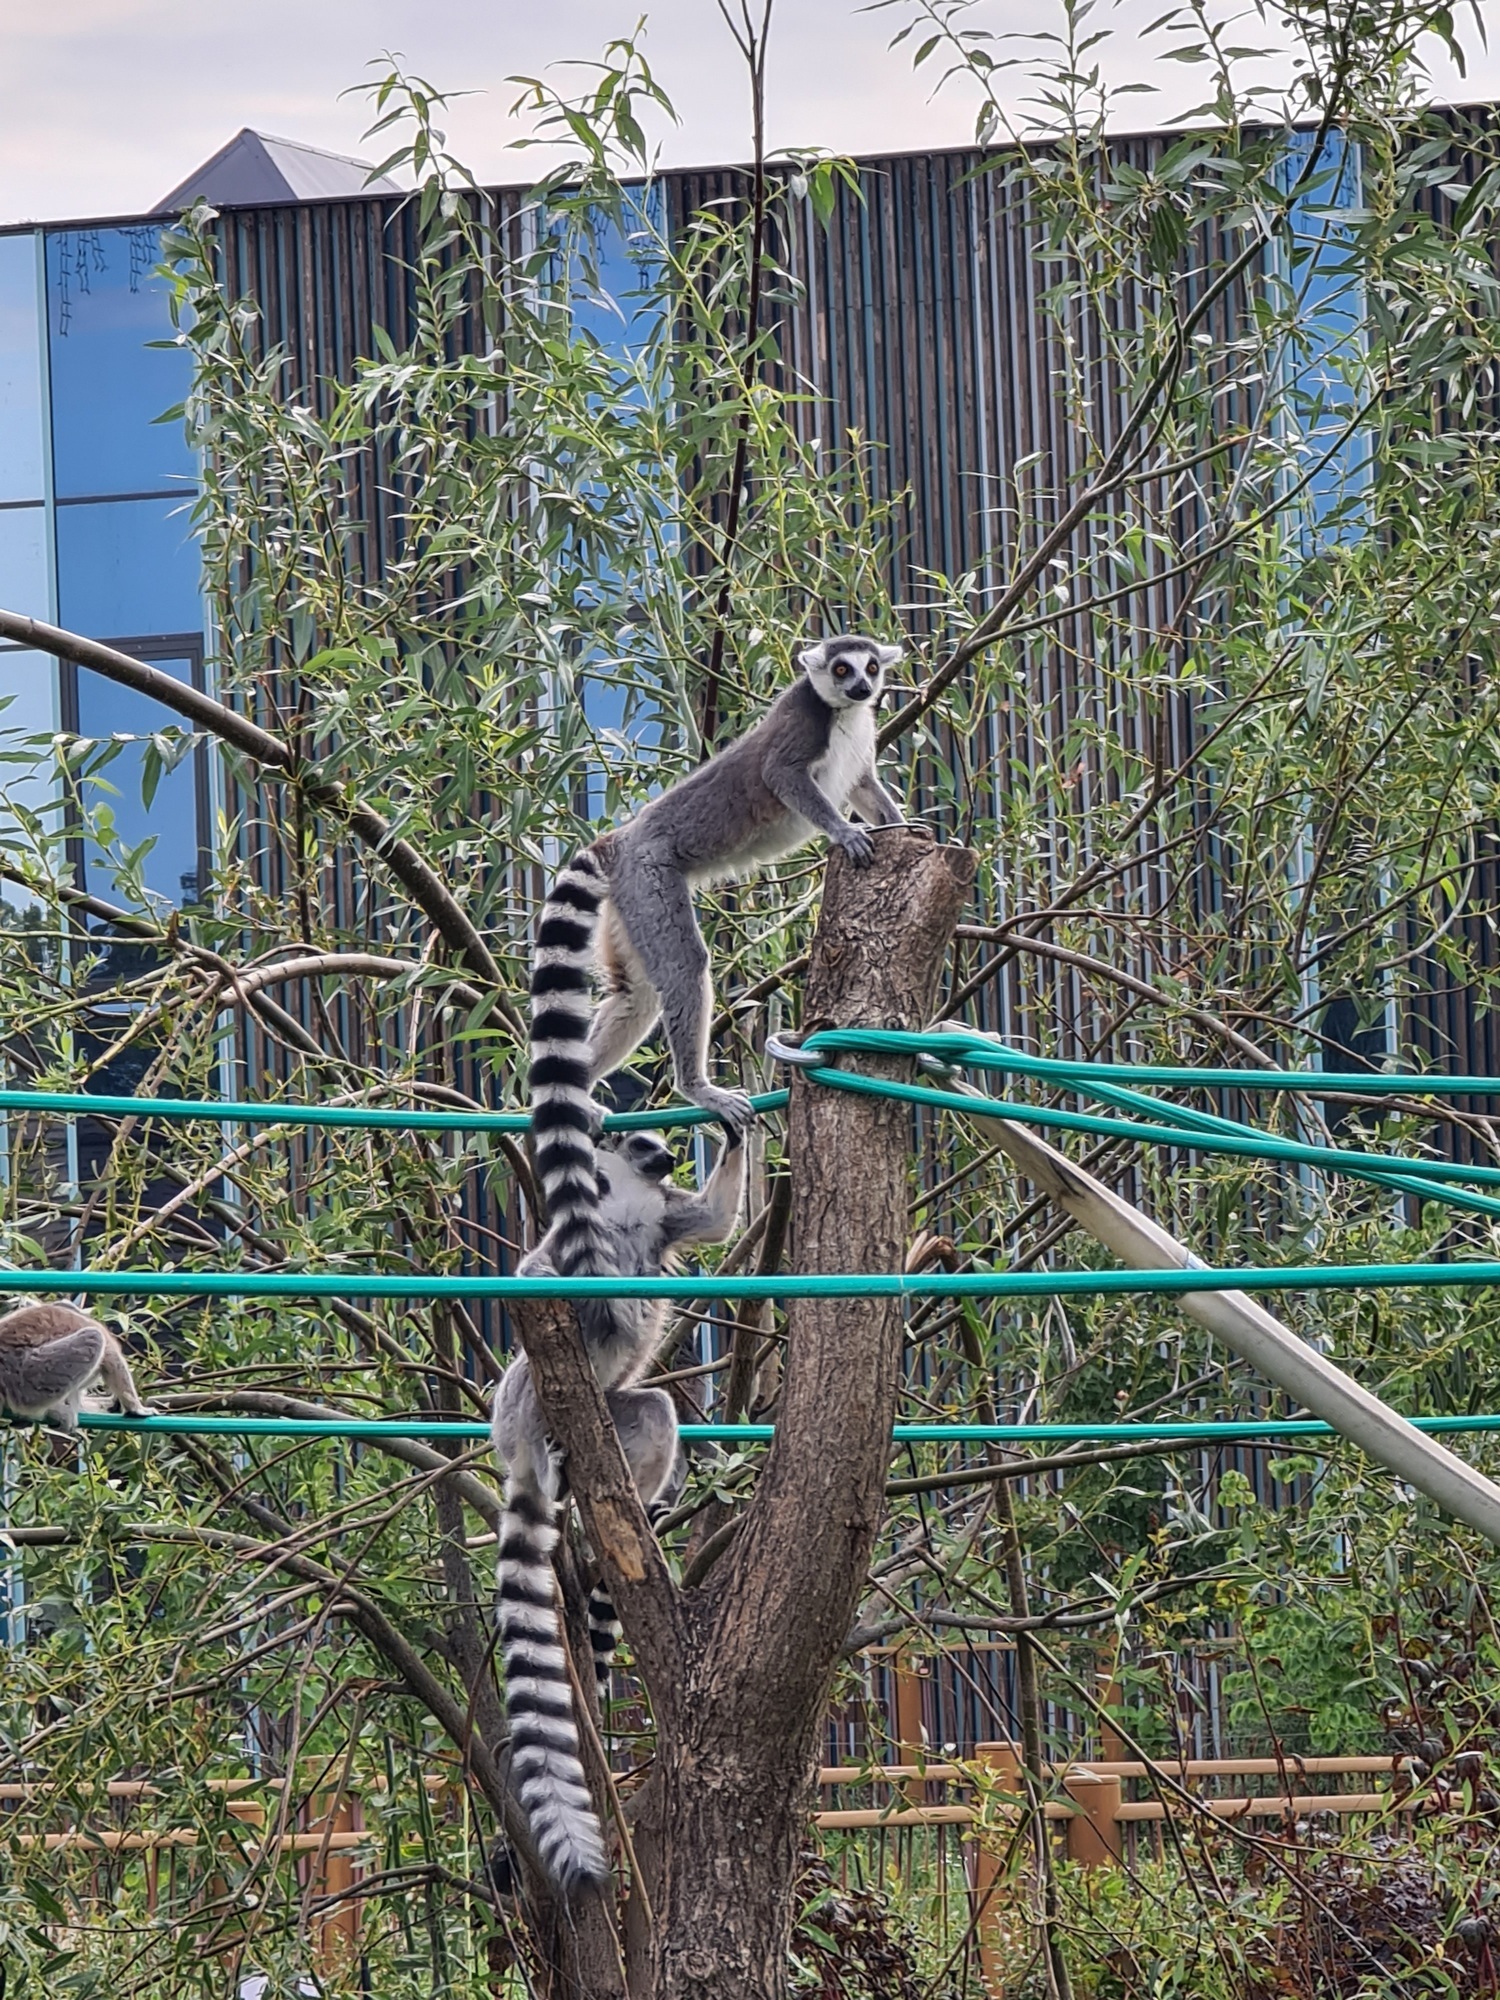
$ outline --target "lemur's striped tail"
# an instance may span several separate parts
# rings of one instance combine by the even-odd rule
[[[596,1680],[602,1705],[609,1697],[613,1657],[621,1636],[621,1630],[608,1589],[601,1579],[592,1589],[588,1602],[588,1625]]]
[[[588,1602],[588,1625],[596,1679],[602,1706],[607,1701],[610,1688],[613,1658],[623,1632],[607,1585],[602,1577],[593,1585]],[[669,1502],[658,1498],[648,1503],[645,1509],[651,1529],[659,1535],[661,1524],[672,1510]]]
[[[585,849],[564,866],[553,884],[540,919],[533,962],[530,1089],[536,1165],[548,1205],[551,1262],[559,1275],[609,1276],[615,1268],[613,1255],[599,1221],[600,1198],[593,1135],[597,1112],[591,1096],[586,1049],[593,1008],[591,981],[601,906],[608,892],[605,878],[591,851]],[[576,1305],[586,1340],[603,1344],[615,1330],[608,1300],[580,1300]]]
[[[606,1881],[609,1873],[602,1833],[583,1773],[567,1658],[555,1600],[551,1556],[558,1540],[557,1503],[512,1479],[507,1484],[499,1541],[498,1580],[500,1644],[511,1738],[511,1775],[547,1874],[565,1898]]]

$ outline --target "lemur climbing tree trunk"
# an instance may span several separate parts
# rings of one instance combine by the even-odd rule
[[[539,1305],[516,1313],[548,1417],[566,1452],[589,1533],[602,1558],[649,1694],[657,1731],[656,1757],[633,1812],[633,1845],[643,1878],[630,1901],[625,1949],[632,2000],[777,2000],[785,1992],[796,1857],[805,1836],[825,1705],[880,1525],[901,1359],[901,1303],[894,1299],[793,1301],[776,1435],[754,1497],[725,1555],[693,1589],[677,1592],[651,1540],[576,1337],[559,1310]],[[877,829],[874,865],[861,872],[833,854],[806,985],[803,1024],[917,1029],[933,1017],[941,968],[976,865],[969,851],[935,844],[921,828]],[[788,1126],[794,1265],[809,1272],[896,1271],[904,1259],[911,1138],[909,1111],[898,1103],[833,1090],[796,1076]],[[870,1073],[903,1075],[910,1064],[869,1060]]]

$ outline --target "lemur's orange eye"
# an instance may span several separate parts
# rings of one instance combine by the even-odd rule
[[[833,670],[834,676],[841,679],[847,677],[850,670],[847,663],[841,662],[836,664]]]

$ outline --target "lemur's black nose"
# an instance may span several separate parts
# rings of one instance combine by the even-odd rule
[[[845,691],[851,700],[864,700],[869,698],[873,691],[869,684],[861,682],[848,686]]]

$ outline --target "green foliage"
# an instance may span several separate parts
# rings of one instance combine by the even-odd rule
[[[1447,1061],[1434,986],[1492,1007],[1500,533],[1493,437],[1495,159],[1482,131],[1457,150],[1417,109],[1416,44],[1454,33],[1445,9],[1298,7],[1300,100],[1323,123],[1291,153],[1223,33],[1192,7],[1163,17],[1167,54],[1205,74],[1201,130],[1144,151],[1110,146],[1088,6],[1023,59],[963,0],[921,0],[898,39],[978,92],[981,143],[1004,137],[1017,62],[1048,128],[975,166],[1014,224],[1056,404],[1046,442],[992,473],[985,561],[947,574],[877,440],[843,434],[787,354],[817,233],[856,213],[872,182],[844,160],[799,153],[772,173],[758,258],[748,199],[664,222],[644,125],[667,107],[636,35],[613,44],[572,95],[520,78],[536,137],[572,150],[535,191],[495,198],[445,151],[440,91],[391,67],[371,90],[376,127],[416,190],[391,225],[405,301],[334,381],[268,344],[255,303],[226,291],[216,218],[201,209],[170,243],[180,324],[197,372],[182,418],[206,468],[199,509],[222,698],[290,746],[290,774],[228,757],[212,877],[191,909],[163,910],[114,831],[120,743],[6,741],[0,1025],[9,1073],[47,1087],[454,1103],[524,1098],[515,1024],[532,912],[553,859],[757,716],[810,627],[911,631],[913,693],[895,751],[915,810],[979,848],[982,876],[945,1002],[1051,1051],[1185,1062],[1340,1061],[1329,1002],[1394,1028],[1400,1059]],[[436,1696],[492,1736],[497,1698],[485,1627],[492,1507],[439,1460],[325,1444],[96,1441],[84,1454],[20,1437],[8,1447],[12,1643],[0,1669],[0,1778],[44,1785],[10,1848],[0,1910],[8,1991],[216,1994],[251,1967],[293,1992],[318,1912],[276,1839],[341,1787],[365,1800],[379,1878],[363,1904],[370,1991],[475,1995],[530,1965],[539,1943],[478,1882],[494,1818]],[[1279,1462],[1186,1452],[1074,1463],[1015,1485],[1015,1543],[987,1484],[897,1495],[856,1639],[991,1637],[1018,1615],[1017,1553],[1064,1748],[1091,1731],[1101,1667],[1133,1740],[1177,1750],[1213,1660],[1240,1747],[1465,1749],[1493,1732],[1492,1556],[1340,1448]],[[85,1174],[56,1125],[11,1123],[0,1247],[15,1262],[446,1271],[510,1255],[528,1213],[525,1158],[486,1140],[112,1127]],[[504,1329],[452,1308],[141,1304],[118,1316],[157,1403],[265,1410],[288,1398],[348,1412],[479,1411]],[[1259,1386],[1163,1300],[915,1309],[906,1415],[1087,1419],[1246,1412]],[[1494,1249],[1490,1225],[1268,1165],[1103,1153],[1095,1168],[1218,1260],[1378,1261]],[[1065,1885],[1064,1928],[1079,1993],[1246,1994],[1277,1965],[1291,1892],[1226,1874],[1218,1902],[1175,1861]],[[1283,1315],[1401,1408],[1500,1408],[1496,1300],[1426,1294],[1286,1300]],[[763,1036],[790,1023],[822,865],[807,854],[712,899],[720,1067],[764,1086]],[[941,1261],[1084,1261],[961,1121],[919,1131],[911,1226]],[[1473,1113],[1304,1098],[1253,1108],[1279,1131],[1415,1150],[1494,1146]],[[502,969],[499,988],[479,990],[322,783],[380,814],[444,881]],[[880,1942],[881,1912],[851,1903],[797,1946],[809,1991],[875,1991],[844,1946]],[[672,1548],[688,1564],[751,1491],[761,1456],[696,1468]],[[157,1871],[141,1852],[26,1847],[19,1832],[137,1824],[198,1834]],[[718,1332],[748,1350],[752,1414],[775,1415],[782,1330],[771,1314]],[[118,911],[78,905],[69,873],[78,851],[114,872]],[[139,766],[145,795],[202,740],[164,726]],[[634,278],[607,296],[604,229],[628,236]],[[221,1780],[255,1780],[266,1826],[233,1819]],[[753,1213],[770,1205],[776,1134],[755,1141]],[[914,1447],[900,1475],[953,1471],[936,1447]],[[101,1788],[135,1777],[160,1794],[125,1806]],[[612,697],[610,726],[590,722],[584,692]],[[1357,145],[1360,205],[1337,200]],[[1030,1921],[1016,1949],[1039,1981]],[[668,1091],[648,1052],[641,1091]]]

